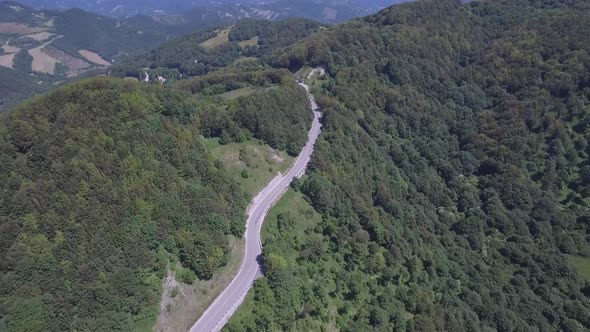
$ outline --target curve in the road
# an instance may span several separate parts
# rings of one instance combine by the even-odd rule
[[[308,141],[287,174],[283,175],[279,173],[254,199],[249,209],[245,235],[245,254],[239,271],[227,288],[220,294],[191,328],[189,332],[208,332],[221,330],[243,301],[248,291],[252,287],[254,280],[262,276],[260,262],[262,251],[260,235],[261,228],[268,210],[278,201],[287,190],[293,179],[299,178],[304,174],[314,148],[315,143],[321,131],[321,126],[320,122],[321,114],[318,106],[309,92],[309,87],[302,83],[298,83],[305,89],[311,104],[314,117],[311,128],[308,134]]]

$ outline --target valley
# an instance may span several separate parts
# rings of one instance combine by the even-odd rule
[[[284,4],[275,8],[280,14],[265,10],[229,5],[209,4],[172,14],[159,13],[122,17],[102,16],[75,8],[58,11],[53,9],[35,9],[14,1],[5,1],[0,3],[0,42],[3,46],[0,55],[0,66],[11,70],[0,70],[0,80],[11,81],[16,80],[23,83],[4,90],[0,97],[0,110],[6,109],[37,93],[49,90],[60,84],[79,78],[106,74],[110,72],[109,65],[114,64],[125,63],[168,41],[174,40],[174,36],[197,31],[195,34],[207,34],[221,26],[231,25],[242,19],[259,19],[282,20],[294,16],[311,17],[328,22],[335,22],[301,12]],[[248,48],[250,56],[258,44],[251,39],[249,43],[245,40],[240,40],[242,50]],[[132,76],[137,76],[143,65],[130,69],[134,72]],[[189,75],[202,74],[202,70],[188,72]],[[30,3],[38,6],[52,8],[38,3]],[[206,43],[200,45],[205,48],[210,47]],[[319,25],[314,22],[307,25]],[[222,49],[223,53],[230,50]],[[296,26],[292,31],[298,31]]]

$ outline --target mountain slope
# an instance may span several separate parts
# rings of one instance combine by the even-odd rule
[[[252,89],[251,94],[235,99],[223,99],[214,91],[193,96],[174,89],[110,78],[97,78],[68,85],[0,115],[0,321],[0,330],[17,331],[111,330],[142,331],[150,329],[155,323],[162,292],[161,281],[169,269],[174,269],[177,280],[190,284],[197,278],[205,280],[228,261],[230,237],[241,237],[244,230],[244,212],[249,198],[221,161],[211,155],[209,138],[218,138],[221,144],[257,139],[277,148],[298,151],[304,144],[311,117],[305,94],[286,71],[268,70],[226,74],[201,79],[195,86],[207,87],[207,80],[216,81],[216,92],[224,82],[230,91],[239,87]]]
[[[194,57],[206,56],[203,49],[189,51],[194,45],[189,43],[204,36],[210,38],[213,32],[205,30],[212,27],[228,26],[244,18],[280,19],[304,13],[297,7],[281,5],[278,12],[269,16],[268,11],[235,5],[203,4],[180,14],[147,16],[139,15],[127,18],[112,18],[76,9],[62,11],[48,10],[36,10],[13,1],[0,2],[0,66],[14,71],[0,70],[0,79],[6,82],[17,81],[13,88],[0,90],[0,110],[13,105],[36,93],[49,90],[55,85],[82,76],[90,76],[106,73],[111,63],[119,63],[157,47],[174,36],[201,30],[193,34],[192,41],[184,45],[184,53],[171,55],[169,50],[178,40],[164,45],[154,52],[164,54],[169,61],[172,56],[180,64],[163,63],[173,68],[179,66],[190,67],[191,74],[206,72],[203,68],[211,65],[206,63],[194,64]],[[266,28],[257,28],[262,39],[260,47],[264,51],[259,53],[254,44],[249,46],[248,55],[256,56],[279,44],[284,45],[319,29],[319,23],[295,19],[273,25],[262,23],[248,23]],[[226,60],[234,60],[240,57],[241,48],[235,43],[230,46],[217,50],[215,55],[225,59],[214,63],[215,68],[229,64]],[[152,66],[131,61],[133,75],[139,75],[137,69]],[[279,39],[278,33],[289,34],[283,39]],[[245,41],[232,38],[232,41]],[[193,60],[192,64],[184,63]]]
[[[229,27],[218,29],[203,30],[189,35],[181,36],[163,44],[146,54],[134,57],[113,66],[112,71],[113,75],[143,78],[146,71],[153,79],[157,75],[163,75],[168,79],[199,75],[233,64],[242,60],[255,60],[269,55],[272,51],[291,44],[319,30],[323,27],[317,22],[305,19],[290,19],[274,22],[262,20],[245,19]]]
[[[246,142],[254,138],[293,154],[304,143],[310,114],[305,96],[286,69],[306,77],[312,67],[323,66],[327,75],[310,83],[324,114],[324,128],[306,178],[296,183],[287,197],[295,200],[281,204],[265,226],[263,259],[267,276],[256,283],[250,299],[226,328],[231,331],[289,330],[304,331],[328,330],[579,331],[590,329],[590,276],[586,275],[589,257],[590,184],[589,139],[590,71],[589,8],[585,1],[532,0],[477,2],[427,0],[390,8],[366,18],[324,29],[305,23],[279,25],[249,21],[233,27],[180,38],[138,60],[155,73],[208,74],[162,87],[114,78],[97,78],[68,85],[0,116],[0,330],[17,331],[105,330],[146,331],[154,324],[162,289],[161,282],[170,267],[182,282],[207,279],[229,260],[228,237],[243,234],[244,207],[248,199],[224,163],[249,162],[241,149],[231,160],[213,158],[209,144]],[[247,51],[262,59],[243,63]],[[206,58],[204,67],[192,67]]]
[[[303,17],[330,22],[341,22],[348,19],[374,12],[389,5],[408,0],[375,0],[369,1],[347,0],[301,0],[296,2],[281,0],[262,1],[248,0],[176,0],[172,1],[148,0],[64,0],[21,0],[27,5],[37,8],[59,9],[78,8],[110,16],[128,17],[139,14],[147,15],[180,14],[184,12],[203,13],[216,8],[220,11],[219,17],[232,15],[234,19],[241,18],[263,18],[282,19],[290,17]],[[183,15],[190,16],[194,19],[198,19],[199,15]]]
[[[267,277],[256,284],[251,299],[228,325],[227,331],[291,330],[410,331],[584,331],[590,329],[590,277],[585,270],[590,257],[589,125],[590,87],[590,11],[586,1],[495,1],[491,2],[425,1],[391,7],[375,15],[318,33],[275,55],[275,66],[293,69],[324,66],[329,74],[313,86],[324,115],[324,126],[307,178],[295,187],[308,201],[271,213],[263,238]],[[310,203],[322,216],[321,221],[311,222],[313,214],[293,213],[306,210]]]
[[[35,10],[12,1],[0,2],[0,66],[4,67],[0,73],[2,81],[30,81],[29,87],[23,84],[14,85],[11,89],[0,89],[0,110],[19,102],[35,93],[46,91],[56,84],[81,76],[105,73],[107,68],[111,63],[131,55],[139,54],[158,45],[167,39],[170,33],[162,30],[160,24],[152,20],[147,21],[137,18],[132,21],[119,20],[101,16],[76,9],[68,10],[63,12]]]

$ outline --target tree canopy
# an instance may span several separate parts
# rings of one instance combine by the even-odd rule
[[[388,331],[395,330],[428,331],[581,331],[590,329],[589,284],[570,263],[569,256],[589,256],[590,183],[588,179],[590,126],[590,11],[584,1],[473,1],[466,4],[449,0],[432,0],[394,6],[372,16],[322,31],[268,57],[273,66],[298,70],[304,66],[325,66],[328,76],[312,85],[324,115],[324,127],[306,178],[295,186],[323,216],[320,224],[306,229],[304,237],[294,235],[304,227],[297,218],[269,220],[264,247],[271,273],[255,285],[253,299],[242,307],[227,331],[303,330]]]
[[[228,236],[241,237],[244,231],[246,206],[249,198],[205,146],[205,138],[212,137],[237,141],[254,137],[287,151],[299,150],[305,142],[310,113],[305,93],[285,71],[271,70],[279,80],[275,84],[263,79],[253,82],[226,81],[225,86],[248,84],[259,89],[256,93],[226,101],[212,94],[192,94],[175,89],[111,78],[97,78],[69,85],[1,115],[0,132],[0,328],[10,331],[123,330],[144,331],[154,324],[161,296],[161,282],[169,262],[180,262],[184,268],[178,278],[189,283],[196,277],[208,280],[218,268],[226,264],[229,253]],[[273,118],[272,113],[286,115]]]

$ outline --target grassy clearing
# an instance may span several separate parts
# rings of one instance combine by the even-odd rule
[[[0,24],[0,34],[13,35],[22,35],[33,34],[48,30],[45,28],[33,27],[25,24],[14,22],[4,22]]]
[[[236,59],[234,63],[235,64],[237,64],[249,62],[257,62],[258,60],[258,58],[252,57],[241,57],[237,59]]]
[[[576,270],[582,277],[588,281],[590,281],[590,257],[580,256],[575,256],[573,257],[572,258],[572,263]]]
[[[230,91],[224,93],[219,95],[221,98],[225,100],[229,100],[244,96],[248,96],[254,93],[257,89],[252,87],[245,87],[243,88],[242,88]]]
[[[103,58],[98,54],[94,52],[86,50],[78,50],[79,54],[81,55],[87,60],[95,64],[102,66],[109,66],[112,64],[111,63]]]
[[[288,214],[295,222],[295,234],[299,237],[305,237],[306,230],[314,228],[321,220],[321,215],[315,211],[308,201],[304,198],[303,194],[292,189],[289,189],[285,194],[269,212],[262,230],[262,236],[263,242],[268,241],[275,241],[275,238],[278,233],[278,230],[276,222],[278,216],[282,214]]]
[[[214,37],[199,44],[202,47],[208,50],[210,50],[229,42],[229,34],[231,30],[230,26],[229,28],[217,31],[217,35]]]
[[[153,327],[153,331],[159,332],[186,331],[192,326],[221,291],[227,287],[239,269],[243,255],[244,245],[243,239],[238,239],[230,236],[230,246],[231,248],[230,259],[227,265],[215,272],[211,280],[197,280],[193,285],[188,285],[177,282],[172,271],[164,281],[163,299],[161,309],[158,317],[157,324]]]
[[[284,172],[290,167],[293,159],[284,152],[273,149],[257,140],[253,140],[243,143],[232,143],[225,145],[220,145],[217,140],[210,140],[206,144],[211,148],[211,152],[214,157],[222,161],[226,168],[236,181],[240,183],[242,190],[254,196],[276,176],[279,171]],[[241,174],[245,171],[245,174]]]
[[[251,95],[256,92],[266,91],[277,88],[275,87],[266,87],[262,88],[258,87],[243,87],[245,88],[241,88],[230,91],[220,94],[216,95],[222,98],[224,100],[230,100],[241,97]]]
[[[48,39],[55,34],[47,32],[38,32],[40,33],[31,34],[20,37],[23,38],[29,38],[33,39],[37,41],[43,41]]]
[[[259,38],[260,37],[256,36],[252,38],[251,39],[239,42],[240,47],[244,48],[248,46],[257,46],[258,44]]]

